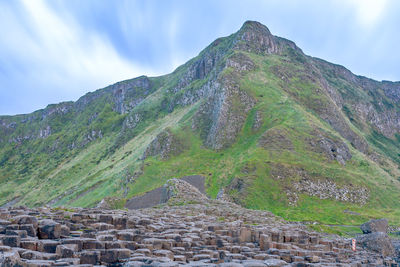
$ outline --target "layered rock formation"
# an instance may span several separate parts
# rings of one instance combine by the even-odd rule
[[[366,249],[359,247],[356,252],[351,250],[351,239],[347,239],[324,235],[310,231],[303,225],[296,223],[288,223],[268,212],[262,211],[247,210],[229,202],[209,200],[200,191],[181,180],[174,180],[169,183],[170,190],[176,192],[168,204],[152,209],[124,210],[44,208],[32,209],[21,207],[0,209],[0,266],[65,266],[74,265],[91,266],[95,265],[112,266],[278,266],[367,266],[398,266],[387,250],[377,250],[371,246]],[[381,243],[374,243],[376,248]]]

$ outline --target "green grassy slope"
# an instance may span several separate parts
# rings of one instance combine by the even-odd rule
[[[75,103],[62,103],[31,114],[0,117],[0,205],[10,202],[32,206],[45,205],[91,207],[106,197],[114,207],[123,207],[125,201],[131,197],[161,186],[170,178],[196,174],[205,175],[208,196],[215,198],[221,189],[234,201],[251,209],[267,209],[289,220],[310,220],[328,224],[359,224],[372,217],[387,217],[392,224],[400,225],[400,172],[398,166],[400,162],[400,145],[398,135],[386,136],[358,113],[356,103],[370,103],[380,114],[399,110],[397,102],[387,97],[376,82],[376,87],[366,89],[354,76],[341,74],[335,66],[306,56],[286,42],[279,53],[261,53],[251,45],[249,50],[235,49],[239,35],[250,27],[245,26],[239,33],[217,40],[196,57],[169,75],[150,78],[142,77],[122,82],[86,95]],[[206,145],[203,131],[193,128],[197,113],[208,100],[207,94],[214,89],[212,81],[233,81],[254,103],[245,115],[245,120],[233,143],[223,149],[215,150]],[[367,203],[340,201],[333,198],[320,199],[305,192],[296,192],[297,199],[293,202],[289,196],[303,180],[334,183],[339,188],[349,188],[355,192],[365,189],[368,195]],[[183,152],[163,159],[156,155],[143,159],[143,154],[150,143],[167,128],[182,147]],[[322,151],[318,144],[327,140],[340,148],[347,148],[351,156],[342,164],[335,158],[339,151]],[[226,62],[233,58],[243,59],[252,67],[237,74],[233,67],[226,66]],[[241,112],[244,104],[234,95],[229,107],[232,114]],[[367,143],[367,149],[361,149],[355,141]],[[328,88],[333,89],[341,100],[334,99]]]
[[[242,86],[257,98],[258,102],[251,112],[237,141],[231,148],[221,151],[214,151],[204,148],[198,134],[191,132],[190,123],[183,124],[179,130],[185,132],[184,137],[190,140],[191,148],[180,155],[166,161],[161,161],[154,157],[145,161],[143,175],[139,177],[140,188],[133,186],[130,196],[146,191],[161,185],[169,178],[195,174],[204,174],[207,178],[209,196],[215,197],[219,189],[229,185],[234,178],[241,178],[247,185],[245,192],[229,191],[232,197],[246,207],[257,209],[267,209],[290,220],[313,220],[331,224],[351,223],[358,224],[371,217],[389,216],[393,223],[399,224],[400,213],[399,204],[399,183],[386,171],[355,149],[351,147],[352,159],[343,166],[336,161],[329,160],[318,153],[310,151],[306,140],[313,137],[312,133],[315,126],[337,138],[341,138],[333,129],[309,110],[298,104],[281,88],[279,79],[268,70],[276,64],[283,64],[279,57],[261,57],[250,54],[260,67],[254,72],[249,73],[242,79]],[[282,168],[305,170],[314,179],[325,179],[334,181],[339,184],[348,184],[366,186],[370,191],[370,202],[364,206],[332,200],[323,200],[305,195],[301,195],[297,206],[290,206],[283,189],[300,178],[295,172],[281,181],[270,176],[273,171],[285,172]],[[285,144],[263,148],[258,145],[263,132],[273,130],[286,136],[293,144],[293,150],[288,150]],[[252,127],[256,111],[261,111],[263,115],[263,126],[258,130],[253,132]],[[306,84],[293,84],[291,90],[304,90],[300,93],[307,95]],[[360,215],[349,215],[345,210],[362,214]],[[151,184],[146,183],[153,180]]]

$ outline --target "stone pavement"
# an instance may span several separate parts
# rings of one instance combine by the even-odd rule
[[[74,209],[52,208],[47,207],[32,209],[24,207],[6,208],[0,209],[0,266],[67,266],[71,265],[90,266],[96,265],[111,266],[242,266],[252,267],[270,266],[398,266],[393,259],[364,249],[351,251],[351,240],[337,237],[332,237],[307,230],[302,224],[288,223],[268,212],[245,209],[232,203],[207,199],[195,193],[183,182],[176,182],[173,186],[180,191],[165,205],[154,208],[135,210]]]

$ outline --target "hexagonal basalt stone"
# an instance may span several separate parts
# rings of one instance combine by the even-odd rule
[[[49,220],[48,219],[40,221],[38,231],[38,235],[40,239],[56,239],[60,238],[61,234],[61,224],[58,223],[52,220]]]

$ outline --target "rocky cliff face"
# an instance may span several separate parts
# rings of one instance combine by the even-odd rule
[[[52,105],[31,114],[0,117],[0,205],[16,200],[19,204],[38,205],[49,203],[59,205],[93,206],[109,195],[120,204],[133,196],[161,186],[167,179],[192,175],[205,175],[208,194],[212,197],[223,191],[225,196],[247,207],[269,209],[289,209],[322,200],[329,204],[339,202],[359,208],[365,207],[366,217],[369,211],[382,206],[397,209],[400,189],[399,177],[400,149],[398,134],[400,130],[400,82],[380,82],[355,75],[345,68],[306,55],[291,41],[272,35],[268,28],[258,22],[248,21],[235,34],[215,40],[197,56],[168,75],[157,77],[140,77],[118,83],[85,95],[77,101]],[[302,209],[303,216],[314,216],[313,210]]]

